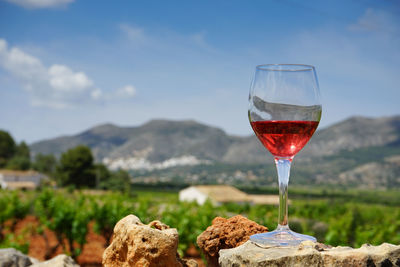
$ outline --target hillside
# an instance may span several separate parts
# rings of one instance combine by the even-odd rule
[[[205,183],[217,181],[221,177],[229,176],[231,183],[248,183],[252,178],[256,182],[275,183],[271,157],[255,136],[243,137],[231,136],[218,128],[190,121],[153,120],[145,124],[135,127],[120,127],[110,124],[101,125],[72,136],[65,136],[32,144],[31,148],[34,153],[59,154],[66,150],[79,144],[84,144],[91,148],[97,161],[106,163],[111,168],[122,168],[134,170],[146,170],[149,174],[157,177],[161,175],[157,170],[169,169],[162,176],[186,179],[193,176],[188,182],[196,180],[200,173],[207,173],[200,180]],[[391,117],[377,118],[354,117],[317,131],[304,150],[295,158],[296,178],[295,182],[311,181],[316,184],[339,184],[366,187],[385,187],[400,184],[398,160],[394,157],[400,155],[400,115]],[[207,167],[195,168],[190,166],[207,164]],[[269,173],[267,180],[264,173]]]
[[[230,163],[263,163],[266,152],[255,136],[245,137],[236,137],[228,135],[221,129],[190,121],[153,120],[145,124],[137,127],[120,127],[110,124],[100,125],[73,136],[66,136],[38,142],[31,145],[32,152],[37,153],[54,154],[58,155],[69,148],[82,144],[89,146],[92,150],[97,160],[134,157],[147,159],[151,162],[160,162],[173,158],[190,155],[200,159]],[[400,142],[400,116],[374,119],[361,117],[354,117],[317,131],[311,140],[299,155],[303,157],[311,157],[332,155],[343,150],[352,150],[365,147],[386,146]]]
[[[312,156],[332,155],[342,150],[352,150],[365,147],[388,146],[398,143],[400,140],[400,116],[394,116],[392,117],[376,118],[356,117],[352,117],[346,120],[320,130],[316,132],[311,141],[305,148],[302,153]]]
[[[90,129],[79,134],[72,136],[61,137],[32,144],[31,148],[34,153],[54,154],[58,155],[67,149],[80,144],[88,145],[92,150],[97,161],[102,161],[106,158],[110,160],[121,159],[143,159],[152,163],[157,163],[165,161],[172,158],[178,158],[184,156],[192,156],[198,159],[213,161],[218,161],[226,155],[230,147],[241,138],[232,137],[228,135],[220,129],[201,124],[194,121],[181,121],[153,120],[145,124],[137,127],[120,127],[110,124],[101,125]]]

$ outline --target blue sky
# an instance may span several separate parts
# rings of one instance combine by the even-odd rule
[[[298,0],[228,1],[145,1],[55,0],[0,0],[0,128],[9,131],[18,141],[25,140],[30,142],[67,134],[74,134],[101,123],[110,122],[124,126],[140,125],[153,118],[180,119],[192,119],[222,128],[233,135],[251,135],[251,129],[247,119],[247,96],[255,65],[266,63],[302,63],[316,66],[321,90],[323,108],[322,127],[355,115],[376,117],[400,114],[400,1],[393,0],[302,1]]]

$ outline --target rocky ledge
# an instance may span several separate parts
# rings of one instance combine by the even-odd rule
[[[28,256],[18,251],[13,248],[8,248],[6,249],[0,249],[0,267],[79,267],[79,265],[70,257],[66,255],[62,254],[57,256],[50,260],[41,262],[34,258]]]
[[[357,267],[389,267],[400,266],[400,246],[385,243],[378,246],[374,246],[366,244],[360,248],[356,249],[349,247],[331,247],[320,243],[304,242],[298,246],[294,247],[278,247],[262,248],[249,241],[242,245],[231,249],[221,249],[219,255],[219,263],[221,267],[238,267],[242,266],[251,267],[259,267],[263,266],[282,267],[286,266],[297,267],[318,267],[348,266]]]
[[[247,240],[251,234],[267,231],[267,229],[241,216],[236,216],[229,219],[216,217],[211,224],[197,239],[197,243],[208,261],[208,267],[259,267],[264,266],[289,267],[358,267],[400,267],[400,245],[393,245],[385,243],[379,246],[374,246],[366,244],[357,249],[346,247],[331,247],[320,243],[304,242],[298,246],[292,247],[276,247],[262,248]],[[177,230],[166,225],[159,221],[154,221],[148,224],[143,224],[135,215],[129,215],[118,222],[114,229],[113,241],[103,254],[103,267],[198,267],[196,261],[181,259],[177,253],[178,239],[178,234]],[[60,255],[46,262],[40,262],[13,249],[0,249],[0,267],[79,267],[69,256]]]

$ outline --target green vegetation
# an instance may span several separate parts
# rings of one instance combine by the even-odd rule
[[[25,142],[21,142],[21,143],[17,145],[12,137],[8,132],[0,130],[0,168],[6,168],[16,170],[26,170],[30,168],[30,152],[29,148]]]
[[[109,171],[105,165],[101,164],[95,164],[93,155],[89,147],[83,146],[76,146],[76,147],[68,150],[62,154],[59,162],[56,166],[56,170],[54,174],[55,179],[58,185],[62,187],[68,186],[74,188],[95,188],[107,190],[111,190],[129,193],[130,189],[130,175],[126,171],[120,170],[113,172]],[[49,157],[47,160],[51,160]]]
[[[32,165],[32,168],[40,172],[50,176],[53,176],[56,170],[57,160],[55,156],[53,155],[48,155],[40,154],[40,153],[35,156],[35,161]]]
[[[126,171],[120,170],[113,172],[109,171],[105,165],[101,164],[95,164],[93,155],[89,147],[81,145],[72,148],[61,154],[59,162],[54,155],[37,154],[32,162],[31,159],[30,150],[27,144],[23,141],[18,145],[8,132],[0,130],[0,168],[4,168],[14,170],[26,170],[33,169],[47,175],[52,180],[56,182],[58,187],[81,188],[93,188],[118,191],[122,192],[129,193],[130,189],[131,177]]]
[[[309,200],[327,200],[336,202],[351,203],[379,204],[393,207],[400,206],[400,201],[399,190],[395,189],[389,190],[369,190],[351,189],[340,187],[330,187],[324,186],[320,187],[312,186],[308,187],[302,186],[289,186],[289,191],[290,199]],[[240,187],[241,190],[253,194],[278,194],[278,187]]]
[[[123,170],[119,170],[112,172],[109,171],[105,165],[101,164],[97,164],[95,167],[96,182],[96,186],[98,189],[118,191],[126,193],[129,193],[131,188],[131,181],[130,183],[131,178],[128,172]]]
[[[6,166],[8,161],[12,158],[15,153],[16,147],[14,139],[11,136],[8,132],[0,130],[0,167],[2,167]]]
[[[30,152],[29,148],[26,143],[22,141],[19,145],[16,146],[16,151],[12,158],[7,162],[7,166],[5,166],[9,169],[18,170],[27,170],[29,169],[31,164],[30,157]]]
[[[53,155],[49,155],[37,154],[33,162],[31,160],[31,154],[29,146],[23,141],[19,144],[17,144],[11,135],[7,131],[0,130],[0,168],[15,170],[26,170],[33,169],[53,177],[57,160]]]
[[[0,226],[3,234],[0,238],[0,246],[10,245],[24,247],[29,240],[22,240],[16,236],[10,236],[12,225],[29,214],[33,215],[39,219],[41,227],[36,230],[38,234],[44,234],[43,226],[51,230],[56,234],[59,244],[55,247],[47,247],[48,255],[60,246],[68,253],[74,257],[78,256],[84,243],[90,220],[94,223],[94,230],[103,235],[109,244],[113,228],[117,221],[129,214],[135,214],[145,223],[155,220],[159,220],[177,229],[180,236],[179,251],[182,255],[191,244],[195,244],[197,236],[208,227],[215,216],[230,217],[239,213],[271,229],[275,229],[278,209],[274,206],[256,205],[241,205],[233,203],[215,206],[208,202],[201,207],[195,203],[180,203],[176,192],[135,191],[135,196],[124,194],[102,191],[91,192],[45,189],[37,192],[16,192],[0,191]],[[344,245],[357,247],[364,243],[368,243],[376,245],[385,242],[400,244],[400,195],[396,192],[389,192],[390,206],[379,204],[385,192],[370,192],[344,191],[338,196],[338,191],[320,190],[313,190],[309,192],[301,188],[293,190],[295,196],[289,209],[291,227],[296,231],[316,236],[320,242],[332,245]],[[65,245],[61,240],[66,240],[69,245]],[[367,194],[366,198],[356,197]],[[372,199],[375,194],[375,205]],[[69,250],[72,245],[73,249]]]
[[[91,149],[86,146],[77,146],[66,151],[57,158],[53,155],[37,154],[31,159],[29,148],[24,142],[17,144],[9,133],[0,130],[0,168],[19,170],[33,169],[46,174],[60,189],[41,188],[34,192],[12,192],[0,190],[0,247],[15,247],[26,252],[30,242],[20,233],[15,233],[16,225],[28,215],[35,215],[40,225],[34,229],[35,233],[42,235],[46,242],[46,257],[50,257],[60,247],[75,258],[80,254],[90,225],[98,233],[105,237],[107,246],[110,242],[114,225],[127,214],[136,214],[145,224],[157,219],[177,229],[180,235],[179,252],[183,255],[191,244],[195,244],[197,236],[208,227],[216,216],[228,217],[241,214],[272,229],[276,227],[278,207],[232,203],[214,207],[209,201],[203,207],[193,203],[182,203],[178,201],[177,191],[191,184],[234,184],[242,190],[254,194],[278,194],[276,171],[272,159],[265,158],[266,164],[244,162],[240,164],[216,162],[200,165],[175,167],[161,170],[111,171],[103,164],[95,163]],[[291,228],[296,231],[315,236],[322,242],[332,245],[348,245],[357,247],[364,243],[379,244],[385,242],[400,244],[400,182],[398,178],[400,174],[400,143],[396,141],[390,144],[338,151],[328,156],[309,157],[300,155],[293,163],[291,176],[290,197],[292,204],[289,208]],[[209,158],[209,146],[197,145],[194,149],[200,158],[221,159],[220,149],[229,143],[215,137],[211,147],[215,150]],[[169,157],[174,146],[172,142],[161,142],[165,147],[153,150],[159,154],[149,155],[149,160],[162,160]],[[53,231],[59,243],[51,244],[46,238],[45,229]],[[198,131],[184,131],[176,136],[176,140],[182,141],[182,135],[192,135]],[[115,144],[122,144],[125,138],[111,138]],[[266,154],[264,150],[257,158],[263,159]],[[222,134],[209,129],[212,136]],[[95,135],[89,135],[90,139],[97,140]],[[154,128],[158,123],[145,126]],[[172,127],[168,134],[175,134]],[[115,130],[114,126],[103,126]],[[208,142],[209,138],[199,135]],[[89,188],[98,190],[84,191]],[[367,190],[379,188],[385,190]],[[193,135],[189,140],[192,145]]]
[[[96,179],[94,171],[94,160],[90,148],[81,145],[74,148],[68,150],[64,153],[61,156],[59,164],[57,166],[56,172],[56,176],[59,185],[64,186],[74,186],[78,188],[85,187],[94,187],[96,184]]]

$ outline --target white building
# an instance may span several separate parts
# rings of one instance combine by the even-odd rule
[[[4,189],[34,189],[40,185],[43,179],[48,178],[45,175],[35,171],[29,170],[30,171],[7,170],[0,170],[0,187]]]
[[[268,205],[279,205],[279,195],[250,195],[244,192],[243,192],[232,186],[226,185],[199,185],[197,186],[191,186],[180,191],[179,194],[179,200],[182,201],[189,201],[187,202],[196,201],[200,205],[202,205],[209,199],[213,204],[217,205],[230,202],[241,203],[263,204]]]
[[[179,201],[196,201],[199,205],[203,205],[208,198],[215,204],[219,204],[229,202],[237,202],[242,203],[249,202],[249,198],[248,198],[247,194],[239,190],[234,187],[226,185],[201,185],[197,186],[191,186],[187,188],[180,191],[179,194]]]

